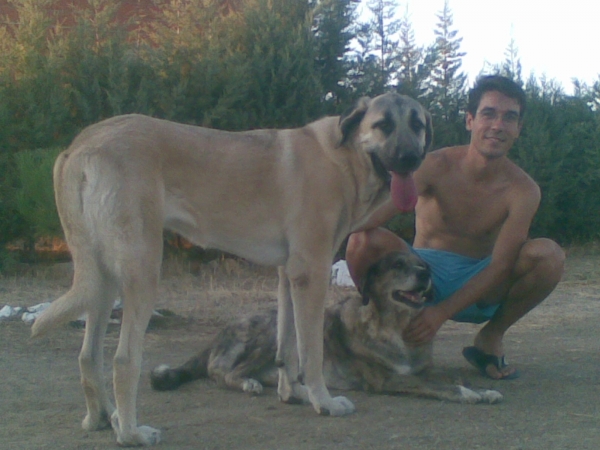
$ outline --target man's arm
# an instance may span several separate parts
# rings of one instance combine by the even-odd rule
[[[391,198],[378,208],[370,217],[367,222],[357,229],[355,233],[366,231],[375,228],[379,227],[383,225],[393,218],[395,215],[399,214],[399,213]]]

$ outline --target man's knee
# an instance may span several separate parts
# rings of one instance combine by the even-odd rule
[[[388,253],[395,251],[409,251],[408,245],[400,238],[389,230],[382,228],[375,228],[351,234],[348,240],[345,256],[352,279],[358,285],[359,280],[363,277],[370,266]]]
[[[374,255],[378,258],[392,251],[408,251],[408,247],[405,242],[391,231],[383,228],[376,228],[351,234],[347,242],[346,254],[356,255],[360,258],[366,256]]]
[[[560,281],[564,271],[564,264],[566,256],[564,250],[553,240],[546,238],[531,239],[523,246],[520,257],[531,270],[539,272],[540,274],[557,283]]]

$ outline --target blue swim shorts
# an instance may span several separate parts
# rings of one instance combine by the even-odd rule
[[[434,292],[434,299],[426,304],[433,305],[440,303],[449,297],[462,287],[465,283],[475,275],[488,266],[491,260],[491,256],[481,259],[472,258],[446,251],[432,249],[414,248],[413,251],[429,264],[431,270]],[[490,320],[497,310],[499,305],[485,306],[481,307],[475,304],[461,311],[453,316],[452,320],[460,322],[481,323]]]

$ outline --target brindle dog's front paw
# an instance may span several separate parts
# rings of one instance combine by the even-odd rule
[[[246,392],[254,395],[258,395],[262,394],[263,390],[263,387],[261,383],[257,380],[250,378],[244,380],[242,388],[244,392]]]

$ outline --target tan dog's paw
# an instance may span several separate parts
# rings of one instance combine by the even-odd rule
[[[279,376],[278,389],[277,389],[279,400],[284,403],[291,404],[304,404],[309,403],[309,396],[307,387],[299,382],[298,381],[290,382],[290,378],[286,372],[281,368],[279,371]]]
[[[310,403],[307,388],[299,383],[294,383],[290,389],[280,390],[278,389],[279,400],[284,403],[291,404],[305,404]]]
[[[104,412],[95,417],[88,413],[82,422],[82,428],[87,431],[97,431],[107,429],[111,427],[111,422],[109,414]]]
[[[157,445],[160,441],[161,434],[160,430],[147,426],[140,426],[132,429],[127,433],[121,432],[119,425],[119,419],[116,410],[111,419],[113,429],[117,436],[117,443],[121,446],[125,447],[144,446]]]
[[[335,416],[341,416],[348,415],[356,411],[354,404],[350,400],[343,396],[339,396],[337,397],[331,398],[327,401],[314,406],[316,410],[320,415]]]

